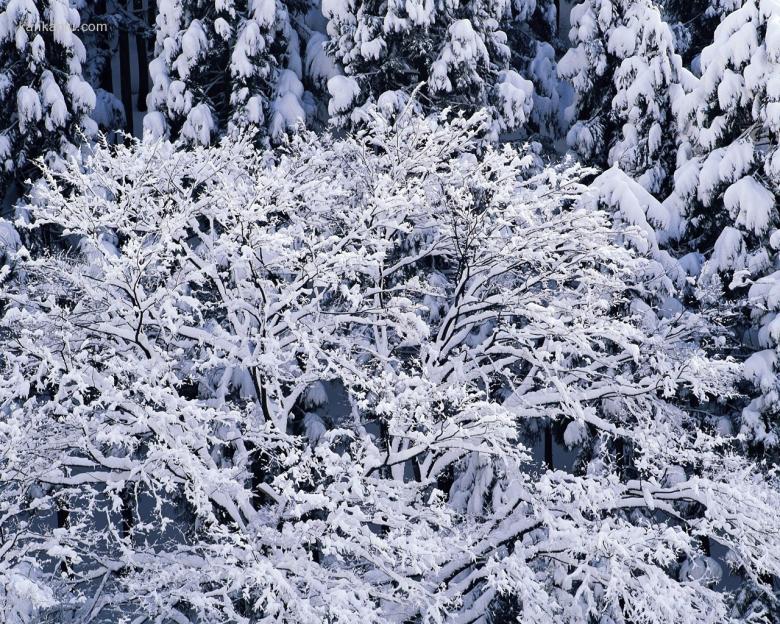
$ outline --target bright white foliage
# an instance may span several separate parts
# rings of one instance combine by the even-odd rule
[[[707,325],[691,313],[660,318],[638,298],[649,294],[644,277],[656,268],[617,240],[609,215],[582,199],[576,171],[540,169],[534,152],[489,149],[477,160],[473,140],[484,128],[456,120],[452,126],[402,117],[395,127],[379,119],[368,134],[340,140],[303,134],[281,152],[259,155],[246,137],[184,152],[164,141],[97,149],[85,166],[48,174],[34,213],[35,223],[59,225],[75,244],[70,254],[33,259],[12,250],[20,278],[6,289],[2,339],[0,495],[4,547],[0,555],[0,602],[8,614],[32,608],[40,618],[61,609],[83,624],[120,611],[131,620],[187,623],[268,622],[291,623],[485,622],[493,602],[509,599],[522,622],[723,623],[727,598],[681,560],[700,561],[700,537],[715,539],[760,587],[766,574],[780,574],[778,494],[772,475],[762,476],[685,406],[729,393],[736,366],[709,358],[697,342],[707,338]],[[573,473],[535,468],[518,434],[524,423],[567,422],[566,442],[585,448],[583,470]],[[53,530],[45,520],[59,505],[73,509],[65,526]],[[615,460],[618,441],[630,460]],[[69,574],[50,573],[62,561]]]
[[[614,166],[593,180],[584,198],[593,208],[602,208],[610,213],[617,239],[648,259],[644,272],[649,292],[668,306],[679,307],[679,303],[672,298],[686,286],[686,275],[683,266],[664,249],[664,243],[677,236],[682,225],[677,214],[655,198],[642,185]]]

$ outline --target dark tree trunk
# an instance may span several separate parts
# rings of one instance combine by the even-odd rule
[[[139,77],[137,107],[139,111],[147,111],[146,98],[149,91],[148,57],[147,52],[147,38],[144,32],[138,31],[136,35],[137,64]],[[140,18],[144,15],[143,8],[143,0],[133,0],[134,13]]]
[[[709,536],[705,535],[701,537],[701,544],[703,553],[707,556],[711,556],[711,542]]]
[[[615,440],[615,463],[618,474],[625,475],[627,466],[625,442],[622,438],[618,437]]]
[[[102,57],[102,65],[99,80],[99,87],[109,93],[113,93],[113,78],[111,62],[111,44],[110,35],[100,38],[100,45]],[[96,13],[104,19],[108,16],[106,0],[99,0],[96,4]]]
[[[122,503],[121,514],[122,518],[121,527],[121,531],[122,537],[126,539],[131,537],[132,530],[135,523],[134,502],[131,490],[130,490],[129,486],[123,489],[122,494]]]
[[[69,509],[65,506],[66,502],[59,500],[57,506],[57,527],[60,529],[67,528],[69,523]],[[63,560],[60,564],[60,570],[64,573],[70,575],[70,571],[67,563]]]
[[[548,421],[544,428],[544,458],[545,464],[548,470],[554,470],[553,449],[553,441],[552,422]]]
[[[119,32],[119,50],[120,70],[121,98],[123,106],[125,110],[125,128],[126,132],[132,135],[134,133],[132,91],[131,82],[130,45],[128,26],[125,23]]]

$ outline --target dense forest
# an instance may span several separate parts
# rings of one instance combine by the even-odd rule
[[[123,0],[0,0],[0,622],[15,624],[776,624],[780,614],[780,0]]]

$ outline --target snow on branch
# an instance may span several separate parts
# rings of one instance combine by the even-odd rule
[[[3,530],[0,566],[5,614],[67,612],[84,624],[120,608],[136,621],[342,623],[482,621],[499,601],[524,621],[724,622],[727,600],[704,579],[679,581],[679,563],[701,557],[700,536],[716,538],[732,550],[747,575],[780,574],[776,484],[727,451],[729,442],[701,425],[695,406],[730,394],[737,367],[704,351],[709,328],[691,312],[665,318],[637,300],[638,279],[654,266],[616,236],[610,214],[583,200],[578,170],[542,168],[535,153],[506,147],[475,155],[476,122],[407,118],[393,126],[377,117],[371,129],[344,140],[303,134],[275,152],[257,153],[249,136],[183,151],[164,141],[97,147],[83,165],[47,174],[33,210],[33,225],[59,228],[71,245],[64,253],[17,259],[17,277],[6,290],[3,324],[0,526]],[[519,429],[530,421],[577,423],[584,468],[574,473],[533,466]],[[73,510],[59,529],[35,520],[60,509]],[[630,212],[624,197],[622,212],[641,226],[646,213]],[[68,573],[47,574],[53,560]]]

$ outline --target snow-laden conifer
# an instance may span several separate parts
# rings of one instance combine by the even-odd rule
[[[558,65],[558,73],[573,84],[576,98],[565,114],[572,124],[566,142],[589,164],[608,166],[615,164],[640,182],[644,188],[661,198],[668,192],[675,163],[677,134],[672,107],[681,90],[680,83],[692,80],[674,49],[674,36],[652,0],[587,0],[572,8],[570,37],[572,45]]]
[[[755,387],[757,396],[742,413],[741,430],[753,439],[770,446],[778,445],[778,409],[780,405],[780,385],[777,374],[777,323],[778,301],[774,294],[778,286],[780,234],[777,208],[780,186],[780,3],[772,0],[748,1],[727,16],[715,31],[713,42],[701,52],[701,77],[678,105],[679,121],[686,138],[681,150],[672,194],[665,204],[682,214],[687,224],[682,240],[691,251],[704,253],[706,260],[699,281],[703,300],[722,304],[725,293],[735,312],[745,303],[749,317],[735,327],[739,335],[749,325],[742,342],[754,354],[747,360],[746,375]]]
[[[366,123],[368,111],[376,106],[382,114],[391,117],[404,109],[413,90],[422,83],[420,109],[435,112],[449,107],[469,114],[486,107],[491,115],[490,133],[495,138],[502,133],[530,128],[552,135],[557,132],[559,91],[555,73],[555,54],[551,45],[556,17],[554,4],[548,0],[524,0],[516,2],[473,0],[461,3],[342,0],[324,0],[323,12],[328,21],[328,51],[343,69],[343,76],[334,77],[327,85],[331,96],[328,110],[337,122],[348,126]]]
[[[6,0],[0,3],[0,198],[8,191],[11,180],[23,182],[33,173],[35,159],[43,157],[53,166],[64,155],[73,154],[83,137],[94,133],[97,128],[89,116],[95,106],[95,92],[82,76],[82,65],[86,58],[86,51],[77,32],[80,22],[79,10],[69,0]]]
[[[276,141],[288,131],[303,125],[317,111],[312,96],[303,86],[305,69],[302,54],[308,42],[300,36],[308,37],[311,32],[303,22],[308,5],[304,2],[277,0],[253,0],[247,3],[220,0],[202,3],[191,0],[165,0],[160,3],[156,26],[156,55],[149,66],[153,85],[147,99],[150,112],[145,116],[144,129],[156,136],[182,137],[188,143],[206,145],[227,133],[233,135],[242,128],[256,127]]]

